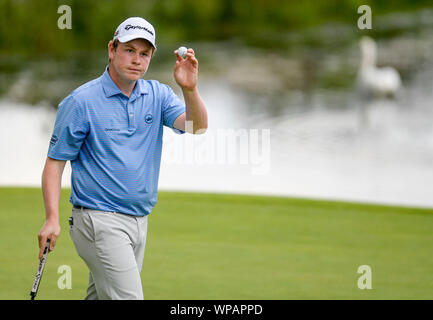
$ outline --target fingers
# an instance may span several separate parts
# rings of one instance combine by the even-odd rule
[[[182,57],[178,55],[178,50],[175,50],[174,53],[176,57],[177,61],[179,61],[179,62],[183,60],[183,58]]]
[[[188,58],[192,63],[193,66],[196,67],[198,66],[198,61],[195,57],[195,56],[191,54],[190,56],[188,52],[187,56],[187,60]]]
[[[56,223],[49,223],[47,222],[42,228],[38,235],[39,249],[40,249],[39,254],[39,259],[41,259],[47,244],[47,240],[51,240],[50,241],[49,251],[53,251],[56,244],[57,238],[59,237],[60,233],[60,226]]]
[[[186,59],[189,59],[192,63],[194,67],[197,67],[198,65],[198,60],[196,59],[194,50],[191,48],[190,48],[187,50]]]
[[[188,48],[187,51],[185,59],[180,56],[179,57],[178,50],[175,50],[174,53],[177,59],[177,61],[181,61],[185,60],[190,59],[194,62],[196,62],[198,63],[197,59],[195,57],[195,53],[193,49],[192,48]]]
[[[50,246],[49,251],[53,251],[56,244],[57,238],[58,237],[53,236],[50,240]]]
[[[45,250],[47,243],[48,239],[50,241],[49,250],[49,251],[53,251],[56,244],[57,238],[53,236],[50,240],[50,238],[43,238],[39,241],[39,245],[40,249],[38,258],[41,259]]]
[[[184,59],[195,59],[196,61],[194,50],[192,48],[188,48],[190,49],[187,49],[186,58]]]

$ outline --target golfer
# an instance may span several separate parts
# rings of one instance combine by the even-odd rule
[[[147,70],[157,47],[154,27],[142,17],[131,17],[121,23],[114,34],[114,38],[108,44],[109,63],[102,76],[79,87],[71,93],[60,103],[42,177],[42,188],[46,214],[46,221],[38,235],[41,258],[47,239],[51,240],[50,250],[53,250],[60,233],[59,216],[59,203],[61,188],[61,179],[65,164],[69,160],[72,168],[70,201],[73,205],[72,216],[69,220],[69,232],[78,253],[89,268],[89,282],[86,299],[144,299],[140,277],[146,240],[148,217],[157,201],[157,191],[162,147],[163,125],[168,126],[180,134],[186,132],[195,134],[202,133],[207,129],[207,111],[197,89],[198,62],[192,49],[188,49],[185,60],[175,51],[176,61],[174,69],[174,77],[182,91],[185,104],[176,96],[170,87],[157,81],[140,79]]]

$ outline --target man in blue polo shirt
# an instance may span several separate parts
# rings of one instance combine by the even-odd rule
[[[108,46],[109,64],[102,76],[83,85],[75,90],[60,103],[42,177],[42,186],[46,215],[46,222],[38,234],[40,257],[49,238],[52,251],[60,234],[59,217],[59,203],[62,174],[66,161],[70,160],[72,169],[70,201],[73,205],[69,231],[78,253],[89,268],[89,283],[86,299],[143,299],[140,275],[147,233],[147,217],[156,203],[162,144],[163,125],[170,127],[178,133],[190,132],[194,134],[203,133],[207,127],[207,112],[197,88],[198,62],[192,49],[188,49],[186,57],[182,59],[175,50],[176,62],[173,76],[182,90],[185,104],[176,96],[170,87],[154,80],[141,80],[156,49],[155,31],[152,25],[141,17],[127,18],[120,24]]]

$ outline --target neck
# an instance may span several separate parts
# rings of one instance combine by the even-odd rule
[[[115,70],[114,67],[113,67],[109,65],[108,72],[111,78],[116,85],[126,96],[130,97],[131,94],[135,86],[136,82],[137,81],[128,82],[130,81],[124,81]]]

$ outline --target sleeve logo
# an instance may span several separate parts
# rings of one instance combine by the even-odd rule
[[[52,135],[50,142],[50,144],[53,148],[54,147],[58,140],[58,137],[56,135]]]

